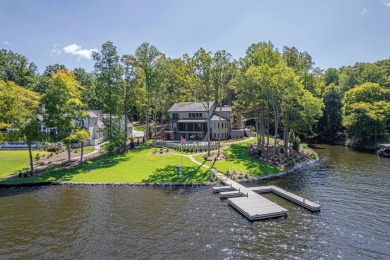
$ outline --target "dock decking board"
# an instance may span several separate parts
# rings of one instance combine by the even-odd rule
[[[272,192],[279,196],[284,198],[301,206],[312,211],[320,211],[321,206],[318,204],[275,186],[268,186],[252,187],[248,188],[230,179],[224,179],[223,181],[227,186],[213,188],[214,193],[220,193],[220,198],[227,198],[228,204],[234,208],[250,220],[259,220],[271,218],[287,216],[289,211],[258,194]]]

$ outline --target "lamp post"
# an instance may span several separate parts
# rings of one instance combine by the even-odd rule
[[[182,178],[182,145],[183,145],[181,140],[180,151],[181,151],[180,162],[180,169],[179,170],[180,174],[180,178]]]

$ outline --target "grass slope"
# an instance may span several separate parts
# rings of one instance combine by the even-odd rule
[[[29,168],[29,155],[28,150],[1,150],[0,153],[0,178],[2,178],[13,174],[25,168]],[[32,153],[34,158],[39,151],[34,150]]]
[[[176,165],[180,164],[180,156],[173,154],[152,154],[154,148],[149,148],[145,145],[142,145],[135,150],[123,155],[105,156],[89,161],[83,166],[79,166],[67,169],[62,169],[58,168],[50,171],[42,176],[37,176],[29,178],[15,178],[6,180],[2,183],[15,183],[34,182],[53,181],[57,180],[62,181],[85,182],[128,182],[132,183],[149,182],[205,182],[209,174],[208,170],[201,167],[191,162],[189,158],[183,156],[183,177],[179,179],[179,175],[176,171]]]
[[[198,161],[201,162],[209,166],[213,166],[217,171],[224,174],[227,170],[231,171],[235,170],[245,172],[254,177],[263,176],[270,174],[281,172],[283,169],[279,167],[264,164],[249,157],[248,144],[255,142],[255,139],[250,139],[244,142],[233,144],[228,148],[221,151],[229,156],[227,159],[214,162],[209,161],[205,162],[202,157],[205,156],[200,154],[193,157]]]

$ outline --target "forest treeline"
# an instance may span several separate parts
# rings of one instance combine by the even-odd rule
[[[47,127],[54,127],[58,129],[55,139],[69,143],[74,140],[84,140],[89,135],[73,122],[85,118],[87,110],[98,110],[109,115],[105,123],[112,149],[124,144],[128,138],[115,121],[125,115],[124,120],[145,121],[147,134],[150,130],[150,123],[159,121],[163,122],[169,120],[167,110],[176,102],[199,102],[216,101],[220,106],[231,105],[253,124],[262,148],[267,145],[265,137],[271,135],[284,139],[286,145],[298,136],[317,140],[323,142],[332,142],[341,137],[346,136],[346,142],[354,146],[374,140],[389,131],[390,115],[390,58],[372,63],[357,63],[352,66],[322,70],[315,66],[311,56],[306,52],[302,52],[293,47],[283,47],[280,51],[270,42],[259,42],[248,47],[244,57],[235,60],[226,50],[211,53],[201,48],[193,54],[185,54],[180,58],[170,58],[149,43],[142,43],[133,54],[119,55],[113,42],[107,42],[102,45],[100,52],[94,52],[92,56],[95,63],[94,70],[89,73],[82,68],[68,69],[62,64],[47,65],[43,73],[39,73],[37,66],[26,57],[8,50],[0,50],[0,129],[13,129],[7,138],[20,139],[30,142],[37,139],[37,124],[35,119],[38,114],[42,114]],[[45,104],[45,111],[41,110],[41,104]]]

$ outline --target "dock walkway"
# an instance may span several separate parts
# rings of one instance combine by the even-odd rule
[[[211,167],[201,163],[194,159],[192,155],[186,156],[194,163],[206,168],[215,173],[226,186],[213,188],[214,193],[220,193],[220,198],[227,199],[228,204],[230,205],[250,220],[258,220],[277,217],[287,216],[288,211],[282,207],[258,194],[268,192],[272,192],[279,196],[280,196],[295,203],[312,211],[320,211],[320,205],[300,197],[290,192],[288,192],[275,186],[268,186],[248,188],[228,178]],[[236,142],[237,143],[242,142],[247,140]]]
[[[246,187],[230,179],[224,178],[223,183],[227,186],[217,187],[213,188],[214,193],[220,193],[220,199],[228,198],[227,200],[228,204],[234,208],[250,220],[260,220],[270,218],[287,216],[288,212],[289,211],[260,195],[262,193],[267,193],[271,192],[275,194],[299,205],[314,212],[320,211],[320,205],[287,191],[274,186]]]

